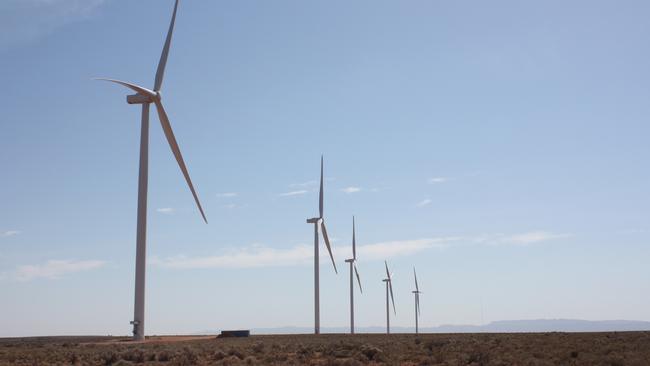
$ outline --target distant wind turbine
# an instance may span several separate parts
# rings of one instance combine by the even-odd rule
[[[97,78],[103,80],[119,84],[133,90],[136,94],[127,96],[127,104],[142,104],[139,172],[137,220],[135,297],[133,327],[134,340],[144,340],[145,334],[145,280],[146,258],[146,237],[148,170],[149,118],[150,104],[155,104],[160,122],[168,143],[186,181],[197,205],[203,220],[208,223],[191,180],[167,115],[161,101],[161,88],[170,47],[179,1],[176,0],[169,28],[156,73],[154,86],[152,90],[130,83],[113,79]]]
[[[411,292],[415,295],[415,330],[416,334],[419,334],[419,326],[418,322],[420,314],[420,306],[419,295],[423,292],[419,291],[419,290],[416,272],[415,267],[413,269],[414,274],[415,286],[416,290]]]
[[[353,257],[344,261],[350,264],[350,314],[351,330],[351,334],[354,334],[354,291],[353,270],[356,276],[359,286],[360,291],[362,294],[362,288],[358,271],[356,264],[356,245],[355,224],[355,220],[353,215],[353,230],[352,243]]]
[[[309,223],[314,224],[314,270],[315,292],[315,334],[320,334],[320,318],[319,295],[319,227],[320,227],[325,244],[330,256],[335,272],[338,273],[331,249],[330,241],[327,232],[323,215],[324,194],[323,189],[323,158],[321,155],[321,172],[320,179],[319,202],[319,216],[314,218],[307,219],[306,222]]]
[[[390,334],[390,320],[389,293],[391,302],[392,300],[393,309],[396,316],[396,312],[393,293],[392,282],[391,274],[388,268],[386,260],[385,262],[385,266],[387,278],[382,280],[382,281],[386,283],[386,310],[387,330],[387,334]]]

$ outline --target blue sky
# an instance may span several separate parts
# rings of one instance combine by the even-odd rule
[[[147,334],[182,333],[213,329],[313,325],[312,228],[304,220],[316,214],[319,155],[325,154],[325,214],[340,274],[335,275],[326,256],[321,257],[322,326],[348,325],[348,272],[342,261],[350,256],[351,216],[357,215],[359,263],[365,293],[356,297],[357,326],[384,325],[383,259],[395,271],[396,325],[412,325],[412,266],[417,266],[422,292],[422,325],[473,324],[504,319],[561,318],[650,320],[650,280],[646,262],[650,256],[648,144],[650,86],[647,2],[575,1],[570,2],[368,1],[182,1],[163,88],[165,105],[210,224],[204,225],[155,119],[151,129],[147,293]],[[64,0],[8,0],[0,4],[0,111],[0,162],[3,172],[0,193],[0,336],[55,334],[129,334],[133,303],[139,108],[125,104],[125,89],[90,79],[101,75],[152,87],[173,1]]]

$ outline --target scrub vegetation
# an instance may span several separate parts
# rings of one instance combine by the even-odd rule
[[[132,343],[125,338],[107,337],[57,337],[0,339],[0,365],[293,365],[531,365],[601,365],[605,366],[650,365],[650,332],[604,333],[470,334],[429,334],[417,336],[407,334],[383,335],[377,334],[343,335],[268,335],[245,338],[224,338],[206,337],[190,340],[180,337],[150,337],[146,343]]]

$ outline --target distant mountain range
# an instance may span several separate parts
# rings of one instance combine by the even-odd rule
[[[528,332],[597,332],[620,331],[650,331],[650,322],[646,321],[611,320],[596,321],[569,319],[539,319],[537,320],[509,320],[497,321],[482,325],[443,325],[435,327],[421,327],[420,332],[425,333],[505,333]],[[313,333],[313,327],[279,327],[277,328],[259,328],[250,330],[252,334],[306,334]],[[385,326],[373,326],[371,327],[358,327],[354,330],[358,333],[385,333]],[[349,333],[349,327],[321,327],[321,333]],[[391,327],[391,333],[410,333],[415,330],[411,327]],[[202,334],[219,333],[213,331],[209,331]]]

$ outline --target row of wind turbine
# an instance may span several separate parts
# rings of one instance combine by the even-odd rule
[[[149,113],[151,104],[155,105],[160,123],[171,150],[185,179],[203,220],[207,223],[207,219],[198,197],[171,126],[169,118],[163,106],[161,91],[179,4],[179,0],[175,0],[173,11],[166,38],[157,68],[153,90],[135,84],[115,79],[101,78],[96,79],[122,85],[136,93],[126,97],[128,104],[141,104],[141,130],[139,163],[136,248],[135,286],[133,328],[133,339],[139,341],[144,340],[145,332],[145,287],[146,253],[147,204],[148,182],[149,145]],[[324,192],[323,157],[321,156],[319,200],[319,216],[307,219],[307,223],[314,224],[314,265],[315,333],[320,334],[319,251],[319,237],[322,237],[331,259],[334,271],[338,273],[324,219]],[[354,288],[353,271],[356,276],[360,292],[362,292],[361,282],[357,265],[355,220],[353,216],[352,258],[346,260],[350,267],[350,330],[354,334]],[[392,288],[391,275],[385,262],[387,276],[386,281],[387,332],[390,332],[390,318],[388,300],[389,292],[393,305],[393,309],[396,314]],[[417,330],[417,317],[419,313],[419,292],[416,278],[416,332]]]
[[[335,272],[338,273],[331,247],[324,220],[324,167],[323,156],[321,156],[319,197],[319,216],[305,220],[308,224],[314,224],[314,287],[315,291],[314,298],[314,330],[315,334],[320,334],[320,298],[319,275],[319,228],[329,254]],[[356,276],[360,293],[363,292],[359,273],[356,262],[357,261],[356,244],[356,228],[355,219],[353,215],[352,226],[352,257],[344,261],[349,264],[350,270],[349,274],[350,288],[350,333],[355,334],[354,313],[354,276]],[[392,283],[393,276],[389,270],[387,262],[385,260],[386,278],[382,280],[386,286],[386,332],[390,335],[390,303],[392,303],[393,311],[396,314]],[[415,289],[413,292],[415,296],[415,321],[416,333],[419,333],[418,319],[420,314],[419,294],[420,294],[415,267],[414,270]]]
[[[389,295],[393,306],[393,310],[396,316],[396,312],[393,293],[392,280],[394,278],[394,274],[389,271],[387,262],[385,260],[386,278],[381,281],[386,282],[386,330],[387,334],[390,334],[390,318]],[[416,334],[419,334],[419,328],[420,306],[419,295],[422,293],[419,289],[415,267],[413,269],[415,288],[412,292],[415,297],[415,330]]]

